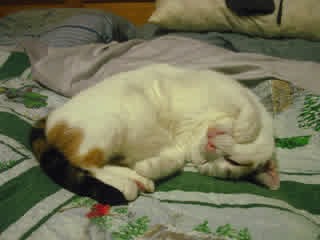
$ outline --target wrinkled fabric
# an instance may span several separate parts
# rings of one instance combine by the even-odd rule
[[[123,43],[113,42],[109,44],[92,44],[67,48],[59,48],[49,47],[37,41],[24,41],[22,44],[30,58],[31,62],[33,75],[40,83],[61,94],[67,96],[72,96],[85,89],[115,74],[132,70],[154,63],[165,63],[197,69],[207,69],[220,71],[238,80],[243,81],[263,80],[270,78],[275,78],[291,82],[299,87],[311,90],[320,93],[320,86],[316,76],[320,76],[320,65],[314,62],[289,60],[257,54],[249,53],[238,53],[216,46],[208,44],[198,40],[174,36],[164,36],[150,41],[135,39]]]

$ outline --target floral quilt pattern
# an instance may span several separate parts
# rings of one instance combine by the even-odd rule
[[[193,239],[232,240],[267,239],[319,239],[320,233],[320,135],[320,96],[295,87],[289,83],[279,80],[267,80],[258,84],[252,88],[260,97],[265,106],[274,115],[276,135],[275,139],[280,170],[281,188],[277,191],[270,191],[254,184],[242,181],[235,182],[221,180],[199,175],[191,165],[187,165],[183,173],[158,183],[154,194],[143,194],[135,201],[125,206],[112,207],[99,204],[91,199],[77,196],[59,187],[43,174],[30,151],[28,136],[33,122],[45,115],[52,109],[64,103],[67,99],[40,85],[33,79],[28,59],[25,54],[1,50],[0,55],[0,200],[1,219],[0,224],[0,239],[43,239],[44,235],[47,240],[60,239],[89,239],[136,240],[167,239],[183,240]]]

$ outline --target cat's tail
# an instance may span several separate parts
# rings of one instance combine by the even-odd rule
[[[59,151],[57,147],[48,143],[45,131],[47,118],[43,118],[35,123],[31,131],[30,138],[29,140],[31,145],[32,151],[44,172],[57,184],[66,189],[81,196],[85,196],[90,197],[103,204],[118,205],[127,203],[127,201],[122,193],[117,189],[98,180],[90,175],[88,171],[72,165],[70,161],[65,157],[63,153]]]

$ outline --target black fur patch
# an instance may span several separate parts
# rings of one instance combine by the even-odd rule
[[[29,138],[30,144],[38,139],[46,139],[44,129],[42,128],[37,128],[33,127],[30,134]]]
[[[125,198],[123,194],[117,189],[100,181],[95,178],[91,176],[89,172],[80,168],[73,166],[65,157],[59,150],[52,146],[48,146],[48,148],[43,152],[38,160],[40,162],[40,166],[44,171],[55,183],[68,190],[72,192],[81,196],[89,197],[103,204],[116,205],[125,204],[128,202]],[[43,128],[33,128],[30,137],[31,144],[38,139],[45,139],[45,133]]]

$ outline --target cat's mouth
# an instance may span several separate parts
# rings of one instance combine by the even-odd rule
[[[224,159],[231,164],[236,166],[240,166],[241,165],[230,158],[228,157],[230,156],[225,156]]]
[[[225,156],[224,159],[229,163],[232,165],[237,166],[249,167],[252,165],[250,164],[240,164],[237,162],[231,159],[229,156]]]

